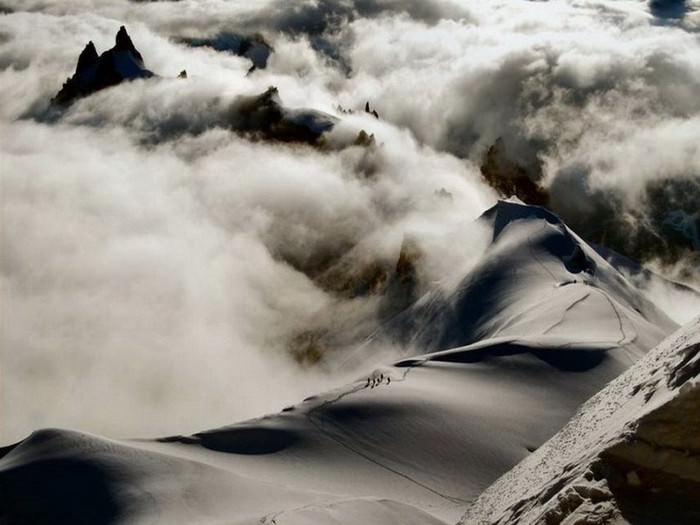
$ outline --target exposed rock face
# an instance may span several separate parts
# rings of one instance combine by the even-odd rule
[[[486,182],[500,194],[505,197],[515,196],[527,204],[546,205],[548,201],[548,197],[546,191],[530,178],[526,169],[509,158],[503,139],[499,138],[487,151],[481,168],[481,172]]]
[[[649,0],[649,6],[650,10],[653,15],[662,18],[681,18],[687,13],[689,1],[685,0]]]
[[[364,130],[360,130],[353,144],[354,145],[364,147],[370,147],[376,145],[376,140],[374,134],[369,134]]]
[[[350,247],[336,246],[337,253],[327,251],[306,261],[286,260],[313,280],[315,284],[338,300],[336,307],[341,311],[346,308],[344,321],[334,318],[316,317],[309,328],[293,335],[288,344],[288,349],[297,362],[303,365],[316,364],[335,348],[341,348],[360,333],[364,339],[377,329],[374,321],[365,325],[357,316],[360,311],[364,311],[380,323],[406,309],[416,300],[419,287],[418,263],[423,254],[417,244],[410,239],[404,239],[398,254],[377,253],[361,245]],[[356,323],[343,324],[354,318]],[[353,301],[361,301],[353,306]]]
[[[589,241],[599,244],[639,261],[652,261],[673,267],[678,279],[697,283],[696,269],[700,262],[700,214],[696,203],[700,200],[700,178],[695,172],[682,177],[644,182],[640,205],[632,209],[626,202],[622,190],[613,188],[576,187],[570,177],[555,177],[547,187],[540,186],[541,172],[538,166],[519,162],[500,137],[486,152],[481,168],[483,179],[501,195],[506,197],[515,196],[527,204],[545,206],[562,217],[569,226]]]
[[[595,189],[589,194],[582,194],[578,201],[570,196],[571,189],[566,180],[560,181],[556,179],[549,189],[550,196],[549,207],[564,218],[570,226],[585,238],[638,261],[651,261],[674,266],[678,277],[697,284],[697,268],[700,263],[700,215],[697,204],[700,200],[700,177],[697,172],[684,177],[654,180],[646,183],[641,194],[641,203],[635,208],[630,208],[625,202],[624,196],[618,191]]]
[[[131,80],[139,78],[148,78],[154,76],[152,72],[145,68],[142,56],[135,47],[124,26],[121,26],[116,36],[115,46],[111,49],[98,56],[97,50],[91,40],[80,54],[74,75],[68,79],[53,100],[54,104],[67,105],[77,99],[94,93],[102,89],[116,85],[126,80]]]
[[[696,319],[657,346],[644,359],[586,403],[567,426],[532,455],[490,487],[463,518],[462,523],[533,524],[628,524],[639,525],[670,523],[682,525],[700,523],[700,411],[700,319]]]
[[[264,93],[255,96],[241,97],[234,102],[230,113],[229,124],[232,129],[242,133],[253,139],[277,140],[283,142],[295,142],[311,144],[317,144],[323,133],[331,129],[337,120],[330,115],[310,109],[291,110],[283,107],[276,87],[270,87]]]
[[[372,109],[371,110],[370,105],[368,100],[365,105],[365,113],[371,114],[372,115],[377,119],[379,119],[379,115],[376,109]]]
[[[268,60],[273,50],[272,46],[259,34],[255,34],[251,36],[228,32],[224,32],[210,38],[181,38],[181,42],[192,47],[208,47],[221,52],[225,52],[249,59],[252,63],[252,69],[262,69],[266,68]]]
[[[81,53],[79,57],[77,66],[76,70],[76,74],[80,73],[84,73],[90,68],[96,65],[99,59],[99,57],[95,47],[92,41],[89,41],[85,48]]]
[[[117,51],[126,51],[131,53],[141,62],[143,62],[143,59],[141,55],[136,49],[133,43],[124,26],[121,26],[116,36],[116,43],[113,49]]]
[[[167,125],[167,137],[173,137],[185,133],[200,133],[210,127],[221,126],[241,134],[252,140],[267,140],[300,143],[323,146],[322,135],[333,128],[338,119],[326,113],[310,109],[292,109],[283,107],[276,87],[271,87],[259,95],[237,97],[228,108],[208,119],[203,119],[204,125],[185,119]],[[67,106],[77,99],[128,80],[153,77],[154,73],[145,68],[142,55],[135,46],[123,25],[117,33],[114,47],[99,56],[93,42],[89,42],[80,54],[74,75],[67,80],[52,102],[59,106]],[[182,70],[177,78],[188,79],[186,70]],[[252,49],[252,44],[241,48]]]

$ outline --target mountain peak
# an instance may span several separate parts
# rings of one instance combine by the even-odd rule
[[[516,197],[509,199],[501,199],[497,203],[482,214],[481,220],[488,221],[493,224],[493,236],[494,240],[500,235],[507,225],[518,220],[532,218],[537,218],[542,219],[552,224],[562,224],[561,219],[555,214],[542,206],[530,205],[524,203]]]
[[[98,62],[99,57],[93,42],[89,41],[79,56],[77,65],[76,70],[76,74],[84,71],[94,65]]]
[[[115,45],[114,49],[122,51],[128,51],[134,54],[139,60],[143,61],[142,57],[134,45],[124,25],[122,25],[116,35],[115,41]]]
[[[52,102],[62,105],[70,104],[74,100],[91,94],[102,89],[116,85],[126,80],[152,77],[153,73],[144,67],[142,56],[135,47],[125,27],[121,26],[116,35],[115,46],[111,49],[99,55],[92,41],[87,44],[79,56],[75,73],[66,81]]]

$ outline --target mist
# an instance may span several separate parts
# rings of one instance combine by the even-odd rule
[[[644,1],[531,2],[401,1],[244,2],[240,1],[120,2],[109,0],[3,0],[0,18],[0,133],[2,222],[0,233],[2,441],[15,441],[39,426],[73,427],[114,436],[151,436],[198,430],[270,412],[367,370],[374,363],[401,355],[402,348],[369,340],[381,320],[379,298],[371,294],[348,294],[327,276],[347,261],[378,265],[390,273],[405,246],[416,243],[420,291],[438,287],[448,292],[488,246],[474,220],[499,197],[479,173],[486,151],[501,137],[511,158],[550,194],[550,206],[588,240],[631,238],[630,232],[664,231],[664,244],[629,245],[659,272],[697,286],[700,104],[700,52],[696,34],[698,2],[687,2],[680,16],[663,17]],[[309,108],[339,119],[320,147],[248,139],[230,126],[239,97],[259,94],[275,85],[285,108]],[[90,40],[101,53],[112,46],[119,26],[126,25],[148,68],[159,76],[103,90],[58,111],[49,104]],[[273,49],[266,68],[253,71],[247,58],[183,43],[181,38],[212,37],[224,31],[245,34],[260,33]],[[660,306],[698,308],[693,298],[666,300],[670,293],[654,287]],[[361,129],[375,136],[373,145],[353,145]],[[683,200],[654,188],[683,187]],[[378,119],[362,110],[368,100],[379,113]],[[185,68],[188,79],[175,78]]]

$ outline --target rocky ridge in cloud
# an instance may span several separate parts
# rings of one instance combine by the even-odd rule
[[[236,97],[228,108],[206,124],[207,127],[227,127],[253,140],[267,140],[320,145],[321,136],[332,129],[338,119],[328,114],[308,109],[291,109],[283,107],[276,87],[270,87],[260,95]],[[135,46],[123,25],[117,33],[115,46],[99,56],[91,40],[79,56],[75,74],[69,78],[52,102],[60,106],[66,106],[75,100],[119,84],[124,81],[140,78],[150,78],[155,75],[144,66],[142,56]],[[189,125],[190,119],[186,118],[178,125],[165,125],[160,139],[171,140],[185,133],[202,133],[207,129]],[[260,67],[264,68],[267,58],[259,56],[258,47],[268,49],[265,43],[245,45],[238,40],[240,56],[247,56],[246,51],[251,51],[254,64],[260,63]],[[187,44],[196,47],[206,44],[193,40]],[[178,79],[187,79],[187,74],[185,70],[178,75]]]
[[[61,89],[53,99],[56,104],[63,105],[69,104],[78,98],[90,95],[100,90],[117,85],[124,81],[154,77],[154,73],[146,69],[141,55],[134,45],[124,26],[121,26],[116,36],[114,47],[98,56],[96,49],[92,41],[89,42],[79,56],[75,73],[66,81]]]
[[[213,37],[187,38],[178,39],[185,44],[194,47],[208,47],[221,52],[227,52],[247,58],[253,63],[248,73],[251,73],[257,69],[266,69],[270,54],[273,52],[273,48],[269,45],[261,35],[255,35],[249,36],[228,32],[222,32]]]

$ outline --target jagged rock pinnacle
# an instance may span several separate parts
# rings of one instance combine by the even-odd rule
[[[121,26],[116,36],[115,49],[120,50],[128,51],[134,54],[139,60],[143,61],[142,57],[135,47],[125,27],[126,26]]]
[[[53,103],[61,105],[69,104],[77,98],[87,96],[102,89],[116,85],[126,80],[132,80],[138,78],[148,78],[154,75],[151,71],[144,67],[142,56],[135,47],[124,26],[121,26],[116,36],[116,42],[114,47],[99,55],[92,41],[87,44],[79,56],[75,74],[65,82],[58,94],[52,99]]]
[[[81,53],[79,57],[76,69],[76,74],[83,71],[97,63],[99,57],[95,47],[92,41],[89,42]]]

